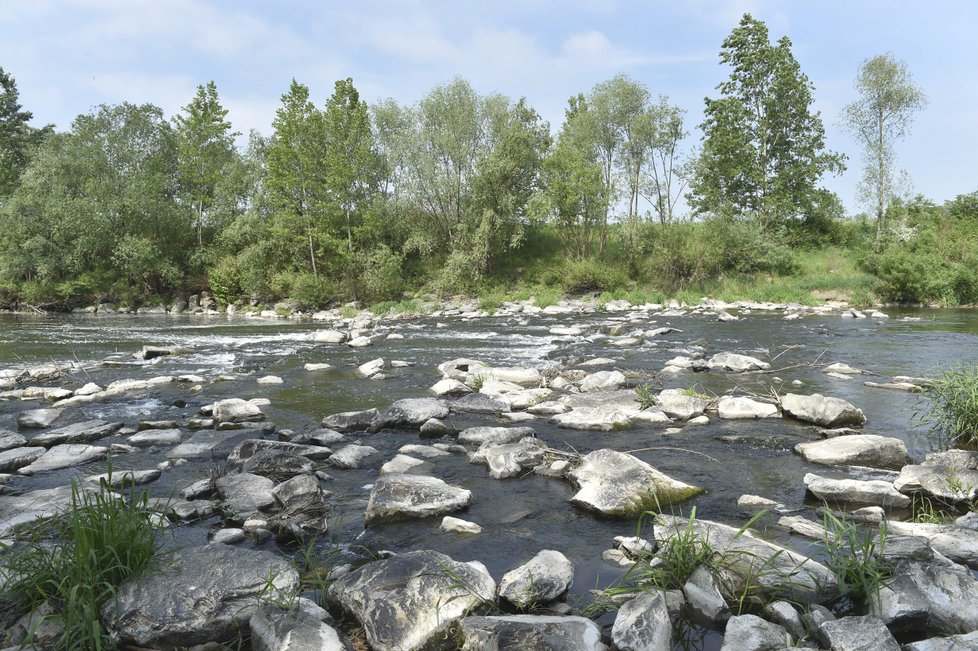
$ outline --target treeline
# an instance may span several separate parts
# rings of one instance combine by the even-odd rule
[[[111,104],[77,117],[67,132],[31,128],[12,77],[0,69],[0,299],[46,306],[69,306],[100,299],[135,304],[208,288],[223,302],[287,299],[307,308],[353,299],[371,303],[400,299],[406,291],[481,293],[494,286],[552,286],[571,293],[649,287],[664,293],[701,288],[718,279],[799,274],[798,252],[806,247],[842,246],[880,279],[875,288],[882,299],[978,302],[976,229],[978,194],[967,195],[944,207],[897,201],[890,170],[867,179],[867,193],[880,208],[873,221],[847,222],[839,198],[818,185],[825,173],[842,173],[845,157],[825,149],[822,117],[811,109],[814,89],[794,58],[787,38],[771,43],[764,24],[747,15],[723,43],[720,56],[732,74],[707,101],[699,148],[689,149],[683,111],[622,74],[571,98],[557,133],[522,99],[480,94],[461,77],[435,88],[413,106],[387,100],[368,107],[350,79],[340,80],[323,107],[310,102],[310,88],[294,80],[277,109],[270,138],[253,131],[242,151],[213,82],[207,84],[171,119],[153,105]],[[679,219],[684,195],[695,219]],[[880,161],[867,149],[867,170]],[[928,264],[932,243],[940,253]]]

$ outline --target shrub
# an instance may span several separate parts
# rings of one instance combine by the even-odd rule
[[[626,271],[607,262],[595,259],[588,259],[581,261],[571,260],[565,261],[561,268],[560,283],[564,290],[571,294],[610,291],[626,286],[629,281]]]
[[[978,364],[962,364],[957,366],[942,370],[940,375],[921,395],[924,401],[915,417],[917,421],[929,427],[940,447],[964,447],[972,449],[978,448]]]
[[[271,284],[271,289],[276,295],[287,297],[302,307],[312,308],[325,306],[333,300],[336,292],[331,282],[326,278],[305,272],[283,272],[273,277]]]
[[[404,290],[404,281],[402,273],[403,259],[401,255],[393,251],[383,244],[368,252],[364,261],[361,282],[363,293],[366,300],[378,302],[393,300],[399,298]]]

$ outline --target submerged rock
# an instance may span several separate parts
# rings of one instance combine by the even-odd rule
[[[449,513],[463,509],[470,503],[472,495],[471,491],[450,485],[437,478],[420,475],[391,473],[379,476],[373,485],[365,514],[365,525],[369,526],[374,523],[407,519],[420,518]]]

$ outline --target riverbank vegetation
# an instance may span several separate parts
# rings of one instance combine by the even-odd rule
[[[104,105],[78,116],[67,131],[32,128],[11,75],[0,70],[0,168],[0,304],[63,309],[109,300],[136,306],[209,289],[221,304],[287,302],[309,309],[354,300],[373,306],[415,305],[420,295],[478,294],[488,306],[521,295],[548,304],[569,293],[644,300],[719,298],[817,303],[825,300],[926,302],[953,305],[978,303],[978,191],[943,204],[900,196],[893,178],[893,142],[907,132],[913,111],[925,101],[904,64],[888,56],[867,60],[856,77],[862,100],[846,110],[853,130],[884,108],[869,101],[873,90],[893,83],[902,91],[899,118],[865,154],[868,215],[846,215],[840,199],[820,186],[823,175],[844,173],[845,156],[825,149],[822,117],[812,110],[815,88],[802,71],[786,37],[772,43],[765,25],[747,14],[722,44],[720,58],[731,74],[708,100],[697,139],[680,108],[623,74],[570,98],[563,123],[554,130],[525,100],[478,92],[461,77],[436,87],[413,106],[387,100],[367,105],[350,79],[339,80],[324,106],[311,102],[310,88],[295,79],[282,97],[269,136],[235,133],[213,82],[204,84],[175,117],[150,104]]]

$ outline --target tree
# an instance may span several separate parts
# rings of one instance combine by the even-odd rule
[[[19,100],[19,93],[14,78],[0,66],[0,199],[10,195],[16,187],[22,172],[28,162],[29,150],[53,129],[50,125],[41,129],[34,129],[28,123],[33,117],[31,112],[22,110]]]
[[[667,98],[660,96],[657,103],[649,108],[640,126],[639,134],[646,151],[647,161],[644,172],[639,170],[639,190],[644,198],[650,203],[658,216],[660,223],[664,225],[672,222],[676,205],[687,183],[689,174],[687,166],[680,161],[678,150],[679,144],[686,135],[683,123],[684,110],[669,104]]]
[[[192,101],[182,109],[185,114],[173,117],[178,141],[178,164],[186,194],[193,206],[196,217],[198,248],[202,248],[205,222],[205,214],[214,202],[218,186],[226,176],[235,156],[234,139],[238,134],[231,131],[231,124],[225,119],[228,112],[220,103],[215,83],[211,81],[205,86],[199,85]]]
[[[895,157],[893,143],[907,134],[914,114],[926,105],[926,97],[921,89],[915,85],[906,63],[895,59],[890,53],[869,58],[861,64],[855,83],[859,97],[843,109],[843,121],[863,145],[864,169],[861,191],[864,199],[871,204],[876,215],[876,246],[879,247],[885,219],[886,208],[894,196],[893,169]]]
[[[824,148],[824,127],[819,113],[811,111],[813,87],[792,54],[790,40],[785,36],[772,46],[764,23],[745,13],[739,24],[723,42],[720,59],[732,68],[730,78],[718,86],[721,98],[706,99],[702,152],[692,190],[691,204],[702,212],[730,211],[749,215],[768,225],[807,214],[816,195],[816,184],[825,172],[841,170],[844,158]]]

